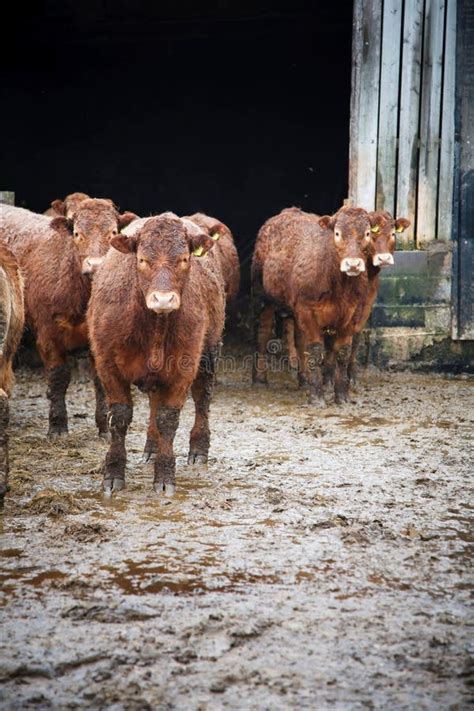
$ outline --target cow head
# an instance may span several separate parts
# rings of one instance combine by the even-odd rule
[[[51,206],[55,212],[68,218],[73,218],[81,203],[86,200],[90,199],[90,196],[84,193],[78,192],[70,194],[63,200],[59,200],[59,199],[52,201]]]
[[[410,221],[404,218],[399,218],[394,220],[390,213],[385,211],[379,211],[368,214],[372,222],[371,234],[370,258],[374,267],[382,268],[394,265],[394,259],[393,255],[395,250],[397,233],[400,233],[410,226]]]
[[[82,273],[92,276],[103,261],[111,243],[111,239],[119,234],[122,229],[137,217],[134,213],[128,212],[120,214],[111,200],[105,199],[88,199],[81,202],[79,207],[72,218],[62,217],[56,218],[51,221],[51,228],[65,230],[71,235],[81,267]]]
[[[371,222],[368,214],[363,208],[343,207],[333,216],[326,215],[319,218],[319,225],[323,228],[331,231],[334,244],[341,271],[351,277],[359,276],[365,269],[371,241]]]
[[[147,308],[158,314],[167,314],[180,308],[182,292],[189,274],[191,260],[205,255],[214,244],[212,236],[190,220],[181,219],[169,212],[159,216],[148,219],[140,230],[132,235],[120,234],[112,238],[111,245],[120,252],[127,254],[135,254],[138,280]]]

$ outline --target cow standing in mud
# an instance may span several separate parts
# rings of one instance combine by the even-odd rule
[[[8,442],[9,406],[8,400],[14,384],[14,377],[12,367],[12,362],[23,332],[24,318],[23,279],[17,262],[13,254],[7,246],[0,239],[0,503],[7,490],[7,484],[9,469]]]
[[[73,218],[58,217],[53,220],[21,208],[2,206],[0,210],[0,237],[5,240],[17,258],[25,278],[25,307],[27,323],[35,333],[37,348],[46,370],[48,382],[47,394],[50,402],[48,435],[54,436],[66,433],[68,429],[65,396],[70,380],[68,352],[88,346],[86,315],[92,278],[109,248],[111,239],[136,217],[133,213],[119,214],[111,200],[88,199],[81,202]],[[100,381],[95,377],[97,403],[96,410],[96,423],[100,433],[105,433],[107,428],[105,405]]]
[[[369,287],[366,265],[370,248],[373,218],[362,208],[343,207],[333,216],[317,216],[291,208],[268,220],[259,232],[252,264],[253,301],[260,301],[262,306],[258,330],[257,357],[253,377],[255,382],[266,382],[265,349],[271,333],[274,313],[277,307],[290,310],[295,319],[300,367],[309,384],[309,401],[314,404],[324,405],[322,371],[325,354],[325,335],[329,330],[333,336],[332,350],[336,361],[334,389],[336,404],[348,400],[349,382],[347,372],[357,311],[367,298]]]
[[[88,316],[91,344],[98,372],[106,393],[111,441],[103,469],[103,488],[108,495],[124,487],[126,460],[125,437],[133,415],[131,385],[135,384],[149,395],[151,413],[145,454],[156,453],[154,464],[154,487],[157,492],[173,493],[175,480],[175,461],[173,443],[181,411],[190,387],[195,404],[196,415],[190,438],[188,463],[206,463],[210,438],[208,417],[215,370],[216,355],[223,329],[225,313],[225,295],[222,275],[217,260],[202,257],[216,244],[209,233],[169,213],[145,220],[138,231],[113,237],[111,243],[115,249],[110,251],[94,282]]]

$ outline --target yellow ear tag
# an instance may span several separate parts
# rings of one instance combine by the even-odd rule
[[[216,232],[210,236],[215,241],[219,240],[220,236],[221,235],[217,232]]]
[[[397,233],[402,233],[404,231],[404,227],[402,225],[401,227],[397,227],[396,230]]]
[[[194,256],[201,257],[204,251],[202,245],[201,245],[194,250],[193,253]]]
[[[377,233],[381,230],[380,229],[378,225],[375,225],[375,226],[371,228],[371,232],[376,233]]]

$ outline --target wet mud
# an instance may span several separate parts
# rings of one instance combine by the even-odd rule
[[[353,403],[319,409],[309,406],[293,375],[270,374],[270,387],[252,389],[248,371],[220,375],[211,413],[211,448],[208,468],[187,466],[188,439],[193,417],[192,402],[187,402],[176,438],[177,492],[171,500],[153,492],[153,465],[140,463],[146,433],[147,403],[137,390],[134,418],[127,440],[127,488],[109,500],[102,497],[100,468],[108,445],[94,432],[94,386],[75,375],[68,396],[70,432],[64,439],[47,440],[46,383],[40,372],[20,371],[11,405],[11,488],[4,507],[0,559],[2,637],[0,641],[0,709],[125,709],[452,709],[466,709],[473,691],[469,602],[472,591],[472,499],[474,380],[420,374],[363,372]]]

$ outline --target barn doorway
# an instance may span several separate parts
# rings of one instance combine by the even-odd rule
[[[341,0],[325,3],[218,0],[211,2],[94,1],[44,0],[24,15],[20,8],[3,49],[4,78],[2,82],[4,136],[12,137],[3,143],[3,188],[16,191],[16,204],[42,213],[53,199],[75,190],[112,198],[122,207],[144,215],[170,209],[182,214],[203,210],[227,222],[236,235],[243,266],[243,290],[248,285],[248,269],[256,232],[265,219],[292,203],[311,211],[326,212],[338,209],[347,193],[351,59],[352,3]]]

